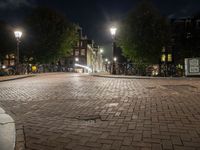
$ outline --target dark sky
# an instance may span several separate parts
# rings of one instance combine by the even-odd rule
[[[112,23],[116,23],[120,20],[124,18],[127,13],[137,5],[141,0],[0,0],[0,20],[4,20],[8,21],[13,24],[16,24],[20,20],[29,12],[30,8],[42,5],[50,7],[55,9],[63,13],[73,22],[80,24],[83,28],[84,32],[90,39],[94,39],[98,44],[108,47],[111,43],[111,39],[109,33],[109,27]],[[189,16],[194,13],[200,11],[200,0],[152,0],[152,1],[162,14],[171,17]]]

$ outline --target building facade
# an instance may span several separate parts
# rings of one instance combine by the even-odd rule
[[[172,34],[172,50],[174,62],[177,64],[179,63],[183,63],[184,62],[184,58],[187,58],[200,57],[200,15],[196,15],[192,17],[189,17],[174,19],[171,20]]]
[[[101,71],[103,67],[103,62],[102,55],[100,52],[100,47],[95,44],[93,40],[89,40],[87,37],[82,35],[82,30],[80,27],[78,30],[79,35],[79,39],[77,43],[74,47],[69,57],[65,58],[65,65],[67,66],[67,70],[71,72],[75,72],[84,73],[94,72]]]

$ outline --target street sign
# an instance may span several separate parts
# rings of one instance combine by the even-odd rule
[[[185,61],[185,75],[188,76],[199,76],[200,74],[200,58],[186,58]]]

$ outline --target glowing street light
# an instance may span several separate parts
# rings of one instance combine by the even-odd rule
[[[79,60],[79,58],[76,57],[75,60],[77,63]]]
[[[101,48],[100,51],[101,54],[105,51]]]
[[[18,39],[20,39],[22,35],[22,32],[17,30],[18,31],[14,31],[15,37]]]
[[[6,66],[4,65],[3,64],[2,69],[6,69]]]
[[[113,26],[113,27],[110,28],[110,32],[113,37],[116,35],[117,28]]]
[[[108,62],[108,59],[106,57],[105,61]]]
[[[16,74],[20,74],[19,71],[19,49],[20,39],[22,35],[22,32],[18,30],[14,31],[14,34],[17,41],[17,47],[16,60]]]
[[[111,64],[110,60],[109,62],[108,60],[108,64]]]
[[[117,61],[117,57],[114,57],[113,61],[114,60],[115,63]]]

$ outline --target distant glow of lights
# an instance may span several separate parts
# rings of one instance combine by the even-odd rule
[[[117,58],[115,56],[113,60],[116,62],[117,60]]]
[[[108,64],[110,64],[110,61],[108,61]]]
[[[90,67],[82,65],[76,63],[75,66],[78,67],[84,68],[88,70],[88,72],[92,72],[92,69]]]
[[[21,38],[22,34],[22,32],[20,31],[15,31],[14,33],[16,38]]]
[[[115,27],[111,27],[110,30],[111,35],[114,36],[116,35],[117,28]]]
[[[6,69],[6,66],[4,65],[3,64],[2,69]]]
[[[108,62],[108,59],[106,57],[105,61]]]

